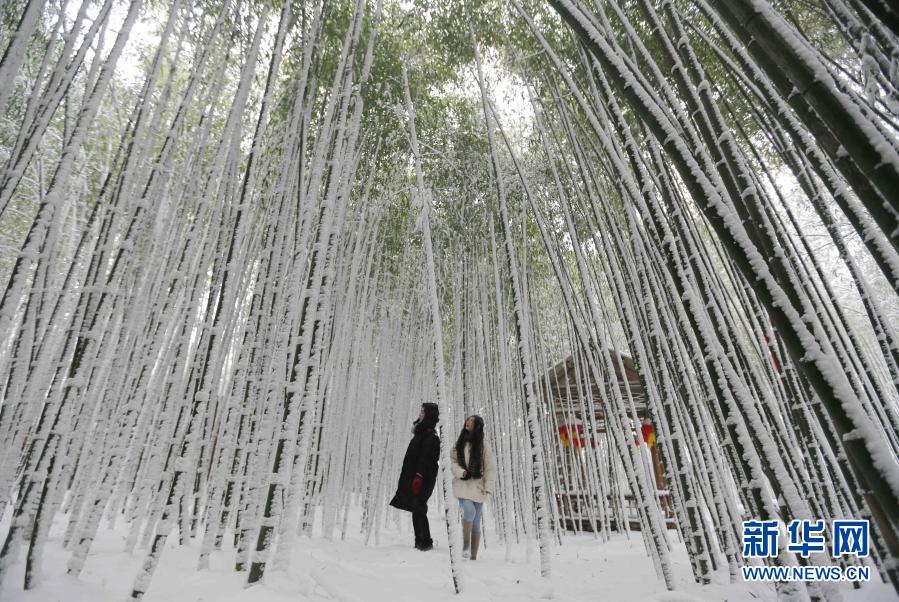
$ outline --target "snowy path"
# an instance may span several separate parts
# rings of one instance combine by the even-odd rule
[[[242,576],[230,570],[234,552],[230,550],[214,553],[209,571],[196,572],[199,543],[195,541],[185,548],[175,546],[173,536],[145,598],[146,602],[302,602],[308,600],[337,600],[344,602],[443,600],[458,602],[540,600],[553,593],[554,599],[567,601],[632,600],[677,602],[694,600],[739,602],[776,599],[771,586],[714,584],[703,589],[692,583],[686,552],[680,544],[675,543],[672,555],[679,592],[667,592],[646,559],[638,533],[628,539],[619,535],[606,545],[588,536],[566,537],[562,546],[553,548],[553,587],[538,577],[536,545],[531,563],[526,561],[526,545],[512,547],[512,562],[505,562],[505,547],[492,543],[491,533],[485,535],[486,545],[477,561],[465,563],[466,592],[458,597],[452,593],[445,529],[432,508],[431,524],[438,548],[426,554],[411,548],[411,534],[383,531],[378,545],[363,546],[361,536],[351,528],[346,541],[301,538],[295,546],[290,572],[268,572],[264,584],[244,589]],[[66,577],[65,566],[69,556],[60,546],[62,522],[57,519],[48,542],[43,582],[35,591],[22,592],[23,562],[14,566],[0,593],[0,601],[120,602],[128,593],[143,556],[122,554],[125,529],[101,530],[80,579]],[[891,588],[878,583],[856,592],[846,590],[846,601],[872,602],[896,600]]]

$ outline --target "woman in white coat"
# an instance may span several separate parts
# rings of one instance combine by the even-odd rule
[[[495,458],[491,449],[484,440],[484,421],[480,416],[475,415],[468,417],[451,455],[453,477],[453,492],[459,501],[460,507],[463,513],[463,557],[476,560],[480,541],[482,504],[493,491],[496,471]]]

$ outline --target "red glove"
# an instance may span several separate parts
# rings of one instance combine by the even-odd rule
[[[412,486],[412,491],[414,495],[418,495],[421,493],[423,486],[423,478],[420,474],[416,474],[415,478],[413,479]]]

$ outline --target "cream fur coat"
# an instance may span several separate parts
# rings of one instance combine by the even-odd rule
[[[455,497],[482,503],[487,499],[486,491],[495,492],[496,460],[491,448],[485,439],[483,444],[482,461],[483,469],[481,478],[462,480],[464,472],[459,464],[455,447],[451,451],[451,467],[453,475],[452,489]],[[466,443],[464,451],[466,464],[468,463],[470,451],[470,443]]]

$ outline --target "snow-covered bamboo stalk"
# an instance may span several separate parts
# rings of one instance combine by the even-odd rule
[[[430,191],[426,188],[415,122],[415,111],[410,92],[406,64],[403,63],[403,76],[405,108],[411,150],[415,166],[416,187],[414,195],[415,207],[419,212],[416,223],[421,230],[427,283],[426,290],[429,301],[428,305],[430,312],[432,347],[435,363],[434,368],[436,379],[436,399],[441,415],[447,418],[452,415],[448,410],[446,372],[444,355],[445,351],[443,335],[442,320],[438,295],[432,238],[430,224],[431,200]],[[464,576],[461,570],[462,555],[459,548],[460,534],[457,516],[451,509],[452,476],[450,457],[451,442],[449,438],[449,427],[440,428],[442,468],[440,472],[448,541],[450,549],[450,570],[455,592],[458,594],[464,592]]]

